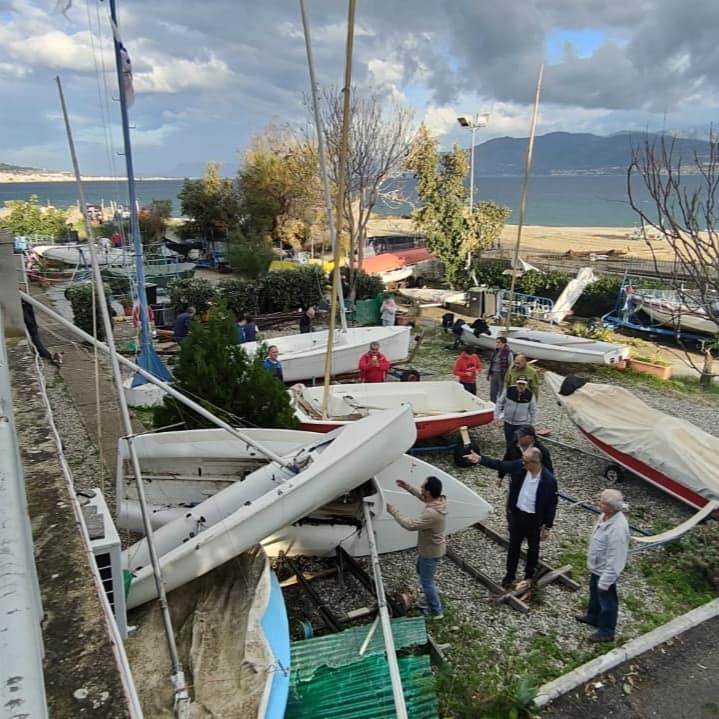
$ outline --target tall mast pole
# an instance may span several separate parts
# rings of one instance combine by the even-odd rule
[[[134,444],[134,433],[125,396],[116,348],[114,342],[113,330],[105,297],[104,288],[97,258],[97,251],[90,235],[88,245],[98,305],[105,332],[113,374],[116,386],[123,428],[129,445],[131,462],[138,492],[147,542],[164,626],[171,666],[172,682],[175,694],[175,714],[182,719],[189,715],[189,697],[186,690],[184,675],[181,667],[159,562],[152,539],[153,532],[144,494],[144,487],[139,460]],[[56,77],[57,84],[79,196],[81,209],[90,230],[80,172],[60,78]]]
[[[349,0],[344,83],[343,90],[343,114],[339,163],[338,191],[336,208],[337,218],[337,230],[341,228],[345,195],[347,168],[347,161],[349,138],[351,81],[353,44],[354,24],[356,0]],[[322,407],[323,416],[326,416],[327,407],[329,398],[329,385],[331,370],[333,333],[336,317],[336,302],[332,301],[330,309],[330,318],[328,330],[328,336],[327,353],[325,363],[324,388]],[[338,238],[334,247],[333,288],[333,298],[338,295],[338,288],[340,284],[339,261],[340,248]]]
[[[327,219],[333,256],[338,242],[336,225],[334,219],[329,179],[327,167],[326,146],[321,116],[319,108],[318,85],[316,81],[309,23],[307,17],[304,4],[304,0],[300,0],[300,6],[304,32],[311,88],[313,111],[318,143],[319,158],[324,200],[327,214]],[[340,281],[337,285],[337,299],[340,310],[340,320],[343,331],[347,331],[347,324],[342,285]]]
[[[116,69],[118,79],[125,161],[128,184],[131,229],[135,258],[137,289],[140,311],[141,334],[138,364],[162,379],[169,380],[172,376],[153,348],[148,315],[148,306],[145,285],[144,258],[139,223],[128,115],[126,90],[123,78],[125,73],[122,62],[122,46],[119,35],[116,6],[116,0],[109,0],[113,33]],[[141,375],[137,374],[133,377],[132,386],[138,386],[146,381]]]
[[[519,210],[519,219],[517,235],[512,264],[512,276],[509,297],[507,306],[505,326],[508,332],[511,321],[511,314],[516,283],[516,277],[524,218],[529,177],[531,168],[533,148],[538,112],[542,82],[544,65],[540,64],[536,88],[530,133],[525,161],[525,170]]]

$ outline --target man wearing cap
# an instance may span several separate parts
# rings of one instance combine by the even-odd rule
[[[523,376],[528,380],[529,388],[537,401],[539,394],[539,376],[536,370],[528,363],[526,355],[518,353],[514,356],[512,364],[506,373],[504,380],[504,387],[507,389],[516,383],[518,377]]]
[[[525,375],[517,376],[516,384],[509,387],[498,398],[495,409],[495,418],[498,424],[503,423],[506,443],[506,452],[509,453],[517,442],[517,431],[524,425],[534,425],[537,406],[535,395],[529,387],[529,380]]]

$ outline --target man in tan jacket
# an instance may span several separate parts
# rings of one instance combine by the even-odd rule
[[[400,525],[409,531],[418,531],[418,556],[416,566],[422,588],[424,592],[429,615],[435,619],[443,619],[443,611],[435,583],[435,576],[439,561],[446,552],[446,540],[445,536],[446,526],[447,502],[442,493],[442,481],[434,476],[429,476],[418,490],[403,480],[397,480],[397,486],[409,492],[425,503],[424,510],[415,519],[402,516],[392,504],[387,504],[387,510]]]

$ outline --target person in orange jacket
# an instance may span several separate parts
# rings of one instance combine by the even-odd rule
[[[453,374],[458,377],[459,381],[465,389],[473,395],[477,395],[476,379],[482,368],[481,361],[475,352],[470,348],[465,348],[456,360],[453,371]]]
[[[368,351],[360,357],[359,364],[360,381],[370,383],[379,383],[384,382],[390,366],[388,359],[380,352],[380,346],[378,342],[372,342]]]

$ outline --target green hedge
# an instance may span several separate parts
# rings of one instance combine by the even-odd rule
[[[607,313],[614,309],[622,282],[620,277],[608,275],[601,275],[598,280],[587,287],[575,304],[573,310],[575,315],[581,317],[597,317]]]
[[[100,312],[100,308],[96,306],[96,324],[97,332],[93,333],[93,301],[94,285],[88,282],[70,285],[65,291],[65,297],[70,301],[73,312],[74,323],[81,329],[101,341],[105,339],[104,328]],[[112,311],[109,306],[110,296],[110,290],[107,285],[103,285],[109,312],[112,317]]]

